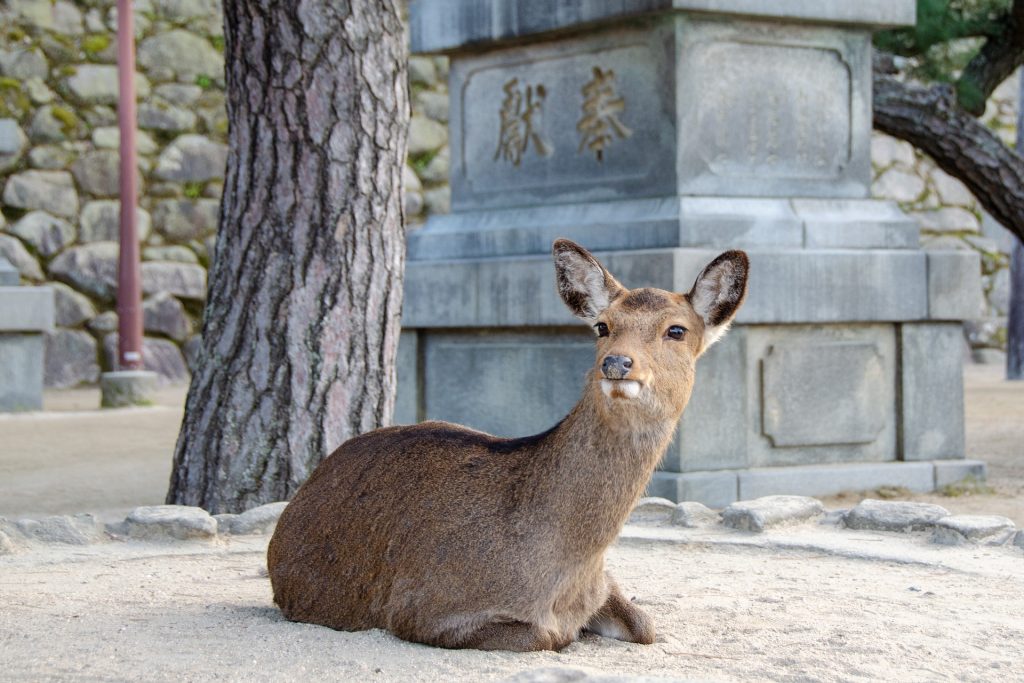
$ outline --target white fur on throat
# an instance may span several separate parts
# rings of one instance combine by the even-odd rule
[[[632,380],[615,380],[601,379],[601,387],[604,394],[609,397],[620,397],[630,399],[634,399],[639,395],[641,387],[639,382]]]

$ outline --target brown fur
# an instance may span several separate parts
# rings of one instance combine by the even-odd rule
[[[347,630],[384,628],[404,639],[446,647],[524,650],[561,649],[585,629],[639,643],[654,642],[654,628],[650,618],[626,599],[602,567],[605,549],[613,542],[667,446],[692,389],[694,363],[704,349],[704,323],[684,295],[654,290],[642,297],[646,303],[660,298],[665,305],[626,305],[631,296],[579,245],[562,240],[554,244],[561,292],[580,317],[605,321],[611,334],[597,340],[597,363],[578,406],[549,432],[520,439],[502,439],[443,421],[381,429],[349,440],[320,464],[282,515],[267,553],[275,600],[287,618]],[[643,383],[642,393],[634,400],[605,395],[601,388],[600,361],[608,354],[628,354],[634,361],[627,377]],[[683,325],[689,331],[681,342],[664,338],[668,325]],[[743,253],[730,252],[732,261],[745,264]],[[733,298],[733,316],[744,295]]]

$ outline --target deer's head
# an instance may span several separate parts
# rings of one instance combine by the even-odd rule
[[[652,288],[626,289],[587,251],[570,240],[555,240],[553,250],[558,286],[562,299],[575,315],[592,326],[597,338],[597,358],[589,390],[601,393],[596,399],[602,414],[624,416],[629,419],[662,420],[678,419],[691,395],[697,358],[725,334],[746,295],[749,260],[743,251],[726,251],[706,266],[688,293],[677,293]]]

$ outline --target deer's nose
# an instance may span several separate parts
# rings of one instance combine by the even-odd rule
[[[602,366],[602,372],[605,377],[609,379],[622,379],[626,377],[633,364],[632,359],[628,357],[619,355],[608,355],[603,359]]]

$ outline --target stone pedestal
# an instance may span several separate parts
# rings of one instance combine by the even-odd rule
[[[47,287],[21,287],[18,273],[4,258],[0,256],[0,412],[41,410],[43,405],[43,392],[45,333],[52,332],[55,318],[54,291]]]
[[[701,267],[725,248],[745,248],[751,257],[750,295],[732,332],[700,361],[695,391],[676,439],[649,489],[652,494],[713,504],[774,493],[818,494],[890,484],[930,491],[938,475],[956,477],[946,461],[964,458],[960,319],[975,315],[980,297],[979,264],[974,253],[920,251],[917,226],[892,203],[870,200],[871,29],[914,22],[912,0],[846,2],[651,0],[615,3],[478,0],[454,12],[444,1],[419,0],[410,5],[413,50],[450,55],[452,214],[433,217],[409,238],[397,422],[444,418],[509,437],[542,431],[560,419],[579,398],[585,373],[594,365],[592,334],[572,318],[557,296],[549,251],[554,237],[569,237],[590,248],[625,285],[687,291]],[[976,473],[980,464],[962,462],[963,473]]]
[[[111,408],[152,405],[158,385],[158,376],[156,372],[136,370],[121,370],[102,373],[100,381],[101,393],[101,408]]]

